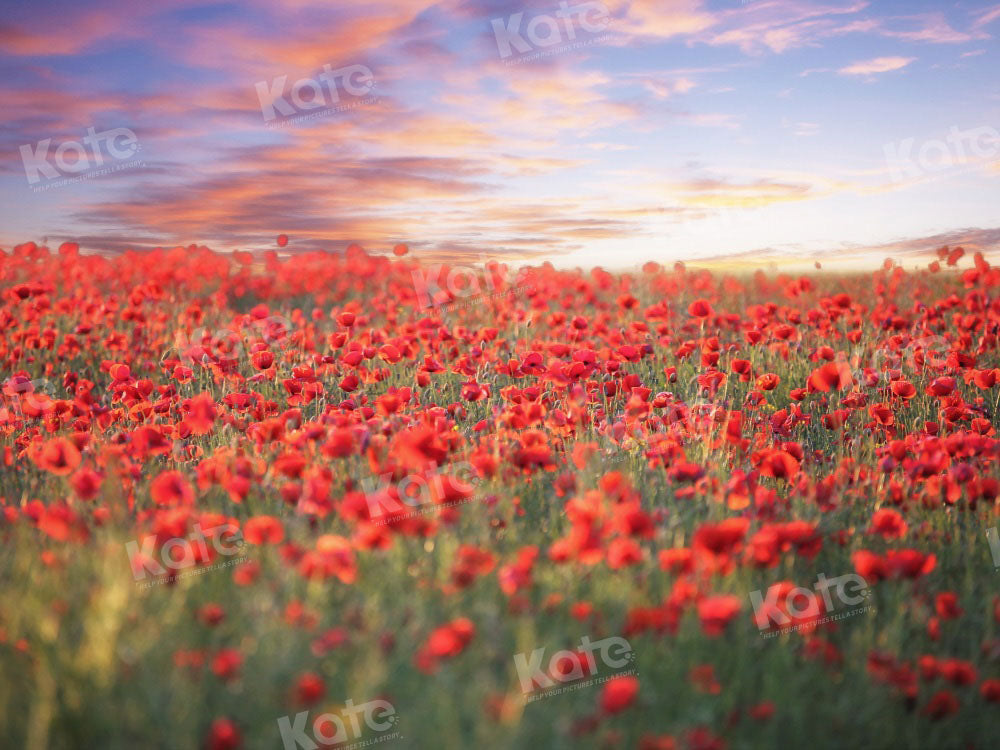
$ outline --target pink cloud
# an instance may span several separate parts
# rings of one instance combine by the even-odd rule
[[[976,28],[984,26],[1000,18],[1000,4],[999,4],[985,10],[976,20],[973,25]]]
[[[891,57],[880,57],[870,60],[858,62],[843,68],[838,71],[841,75],[871,75],[888,72],[901,69],[913,62],[917,58]]]
[[[879,31],[883,36],[913,42],[926,42],[938,44],[959,43],[985,38],[982,33],[971,34],[959,31],[952,28],[941,13],[919,15],[900,19],[917,27],[909,29],[897,29],[883,28]]]

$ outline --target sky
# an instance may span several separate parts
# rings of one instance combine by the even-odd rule
[[[762,258],[791,262],[919,257],[947,243],[997,254],[1000,245],[1000,4],[994,2],[701,0],[367,0],[360,2],[253,0],[238,3],[105,1],[20,3],[3,0],[0,15],[0,95],[5,115],[0,137],[0,249],[30,240],[51,245],[72,239],[88,252],[201,243],[219,251],[274,249],[277,234],[288,234],[288,250],[343,249],[352,241],[378,253],[405,242],[416,256],[467,262],[494,259],[615,268],[652,260],[737,262]]]

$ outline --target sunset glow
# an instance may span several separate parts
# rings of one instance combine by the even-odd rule
[[[377,0],[362,4],[285,0],[279,3],[113,2],[33,3],[6,6],[0,33],[4,110],[1,243],[79,241],[84,252],[197,243],[219,250],[264,249],[281,231],[293,238],[288,250],[341,249],[353,241],[379,253],[406,241],[418,256],[549,260],[558,265],[620,265],[729,256],[760,260],[906,257],[953,243],[988,252],[1000,243],[1000,92],[997,82],[1000,5],[987,3],[640,0],[561,4],[552,0]],[[107,139],[85,143],[90,128],[134,133],[135,149],[116,159]]]

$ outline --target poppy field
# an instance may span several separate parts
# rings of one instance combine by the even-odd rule
[[[297,252],[283,235],[275,252],[221,254],[196,246],[101,256],[27,243],[0,253],[0,746],[42,750],[69,748],[617,748],[691,750],[787,747],[989,748],[1000,724],[1000,438],[999,274],[981,254],[945,247],[914,271],[888,261],[874,273],[728,274],[649,262],[634,272],[432,265],[406,251]]]

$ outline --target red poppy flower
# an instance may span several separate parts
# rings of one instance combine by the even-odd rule
[[[150,494],[154,503],[161,506],[188,506],[194,503],[194,491],[181,472],[174,470],[168,470],[160,473],[153,481],[150,486]]]
[[[39,468],[56,475],[63,476],[70,474],[78,467],[81,461],[81,454],[73,442],[65,438],[57,437],[46,441],[39,450],[30,454],[33,460]]]
[[[348,428],[334,429],[330,434],[329,440],[322,445],[321,449],[324,454],[330,458],[343,458],[354,454],[356,449],[354,434]]]
[[[978,673],[974,666],[969,662],[963,660],[951,658],[943,660],[939,663],[938,668],[941,675],[945,680],[957,686],[966,686],[975,684],[978,679]]]
[[[716,524],[704,523],[697,530],[692,539],[692,552],[699,567],[703,567],[709,571],[717,570],[727,573],[732,567],[732,561],[742,544],[749,527],[749,520],[742,518],[730,518]]]
[[[358,389],[360,382],[359,378],[353,374],[349,374],[342,379],[339,384],[340,389],[348,393],[354,392]]]
[[[775,713],[776,707],[772,701],[764,701],[751,707],[748,712],[751,717],[758,721],[765,721],[771,719]]]
[[[509,597],[523,588],[529,587],[532,583],[531,573],[538,554],[538,548],[534,546],[525,546],[518,551],[516,562],[512,564],[502,566],[498,571],[497,576],[501,590]]]
[[[928,385],[926,390],[928,394],[937,397],[944,397],[950,395],[954,390],[956,386],[956,381],[954,377],[940,377],[935,379]]]
[[[889,405],[884,403],[880,403],[869,406],[869,413],[877,424],[888,427],[893,425],[895,421],[894,413]]]
[[[789,480],[794,479],[799,470],[799,462],[789,453],[783,450],[768,450],[761,458],[757,468],[763,476]]]
[[[243,661],[242,655],[237,649],[229,648],[223,648],[213,658],[211,664],[211,669],[218,677],[224,681],[230,681],[235,679],[239,674]]]
[[[108,372],[114,381],[120,383],[127,381],[131,379],[131,369],[127,364],[119,363],[114,363],[109,366]]]
[[[698,602],[697,611],[703,632],[710,637],[717,637],[721,635],[730,621],[738,615],[741,609],[741,601],[738,597],[731,595],[714,595],[702,599]]]
[[[247,519],[243,526],[243,535],[248,543],[257,545],[268,544],[280,544],[284,538],[284,529],[280,520],[270,516],[257,516]]]
[[[852,560],[856,572],[869,583],[873,583],[888,577],[889,573],[888,567],[883,559],[876,554],[866,550],[861,549],[856,551],[852,554]]]
[[[710,663],[693,667],[688,674],[688,680],[696,690],[706,694],[716,695],[720,693],[722,688],[721,684],[717,681],[714,668]]]
[[[606,714],[613,714],[618,713],[629,707],[634,702],[639,690],[639,681],[637,677],[631,675],[612,677],[604,686],[601,694],[600,701],[601,710]]]
[[[616,570],[642,562],[643,558],[642,549],[634,539],[618,537],[612,541],[608,547],[607,554],[607,560],[609,568]]]
[[[74,541],[85,542],[89,537],[89,531],[78,515],[67,506],[63,504],[53,504],[42,508],[37,519],[37,528],[51,538],[59,542]]]
[[[314,672],[305,672],[299,676],[295,683],[294,692],[294,699],[297,705],[306,706],[314,704],[320,700],[325,694],[325,684],[322,678]]]
[[[317,539],[314,550],[306,552],[299,561],[298,568],[301,575],[306,578],[313,579],[324,579],[335,577],[345,584],[355,583],[357,572],[356,558],[350,541],[343,537],[331,534],[324,534]]]
[[[389,364],[396,364],[401,360],[402,355],[398,348],[392,345],[384,345],[378,351],[379,357]]]
[[[96,497],[100,490],[103,478],[100,474],[88,468],[82,468],[72,475],[69,480],[78,497],[84,500],[91,500]]]
[[[993,388],[997,382],[998,369],[991,369],[987,370],[974,370],[973,381],[977,387],[984,390]]]
[[[217,627],[225,618],[225,610],[219,605],[214,603],[210,603],[200,607],[197,613],[197,618],[208,627]]]
[[[828,392],[832,390],[842,390],[853,384],[854,380],[849,366],[842,362],[829,362],[814,370],[808,378],[807,386],[810,391]]]
[[[398,433],[391,443],[389,451],[391,456],[407,469],[417,471],[425,470],[433,466],[443,464],[447,456],[448,446],[437,432],[427,427],[421,426]]]
[[[1000,679],[988,679],[983,681],[980,687],[980,693],[984,700],[993,703],[1000,703]]]
[[[902,516],[895,510],[883,508],[875,512],[872,518],[871,527],[872,533],[876,533],[881,535],[887,539],[895,539],[903,537],[906,533],[908,527]]]
[[[922,714],[935,720],[939,720],[958,712],[960,705],[958,700],[951,691],[943,690],[934,694],[921,711]]]
[[[685,747],[689,750],[727,750],[727,743],[720,737],[714,734],[711,730],[706,727],[695,727],[685,732]]]
[[[207,393],[202,393],[197,396],[188,400],[184,404],[185,422],[191,430],[191,434],[198,435],[204,435],[211,432],[217,416],[216,405],[211,395]]]
[[[713,308],[707,300],[699,299],[691,303],[688,308],[688,313],[692,316],[698,318],[709,318],[713,313]]]
[[[775,389],[780,382],[780,377],[773,373],[766,373],[757,378],[756,383],[756,387],[763,391],[770,391]]]
[[[706,473],[705,468],[697,464],[686,462],[681,462],[671,466],[668,470],[668,475],[675,480],[681,482],[694,482],[702,478]]]
[[[454,657],[460,654],[468,645],[476,634],[476,627],[469,618],[460,617],[432,631],[423,647],[415,654],[415,662],[418,668],[427,673],[436,671],[440,660]]]
[[[963,614],[963,610],[958,604],[958,599],[956,594],[952,592],[944,592],[937,594],[935,600],[935,610],[941,619],[955,619],[959,617]]]
[[[916,387],[911,383],[904,380],[896,380],[891,383],[890,388],[894,394],[906,400],[912,399],[916,393]]]
[[[243,744],[242,736],[236,724],[227,718],[216,718],[211,725],[205,743],[207,750],[238,750]]]
[[[479,576],[486,575],[492,571],[495,565],[495,558],[489,551],[472,545],[461,545],[458,550],[451,575],[452,581],[459,589],[469,586]]]
[[[251,355],[251,361],[254,368],[260,371],[268,370],[274,364],[274,354],[270,351],[263,350],[255,352]]]
[[[932,571],[936,565],[936,556],[913,549],[904,549],[902,550],[890,550],[886,556],[886,566],[890,573],[895,576],[915,579]]]

